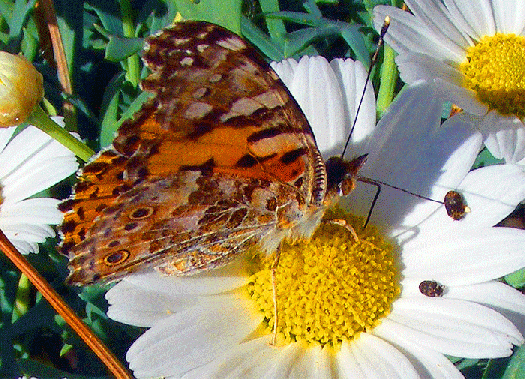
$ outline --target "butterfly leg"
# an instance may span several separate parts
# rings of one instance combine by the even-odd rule
[[[374,248],[377,248],[377,246],[370,242],[359,238],[354,228],[345,221],[347,220],[341,219],[334,219],[330,220],[327,220],[327,222],[333,225],[336,225],[345,228],[351,235],[355,241],[356,242],[362,242],[367,244]]]
[[[276,275],[280,257],[280,248],[278,248],[275,254],[275,258],[271,269],[272,287],[274,314],[273,335],[271,343],[272,346],[276,346],[277,342],[277,329],[278,323],[277,296],[277,292]]]
[[[352,236],[356,242],[359,242],[359,238],[354,228],[345,221],[347,220],[341,219],[333,219],[331,220],[327,220],[329,224],[340,226],[346,229]]]

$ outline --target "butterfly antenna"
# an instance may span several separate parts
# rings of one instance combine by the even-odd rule
[[[347,139],[342,153],[340,158],[344,158],[345,153],[348,146],[356,124],[357,120],[365,95],[368,83],[369,83],[372,70],[377,61],[380,49],[384,42],[384,37],[387,31],[390,24],[390,18],[391,17],[387,16],[384,21],[380,34],[378,43],[375,51],[370,63],[362,94],[355,115],[350,132]]]

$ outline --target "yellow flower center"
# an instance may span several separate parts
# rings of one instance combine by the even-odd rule
[[[373,328],[390,312],[392,302],[400,295],[399,272],[393,247],[385,241],[374,228],[369,226],[365,230],[355,228],[360,240],[356,241],[344,227],[323,222],[309,242],[292,244],[282,243],[279,262],[277,267],[276,282],[278,325],[277,330],[279,343],[303,342],[307,345],[318,344],[338,347],[343,340],[351,340],[357,337],[360,333]],[[266,332],[272,331],[274,319],[273,287],[271,277],[271,268],[274,256],[265,261],[265,268],[251,276],[247,287],[250,298],[255,302],[255,306],[264,316]],[[341,216],[341,211],[335,211],[339,214],[332,213],[329,218],[345,218],[348,225],[363,225],[363,220],[357,217]]]
[[[464,86],[476,92],[477,99],[504,115],[525,116],[525,37],[512,34],[503,34],[499,33],[492,36],[485,36],[475,45],[468,49],[466,61],[460,65],[460,69],[464,75]]]

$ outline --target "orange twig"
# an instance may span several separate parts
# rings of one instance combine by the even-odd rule
[[[42,12],[49,31],[51,41],[53,48],[54,58],[56,63],[58,76],[60,82],[64,93],[71,95],[73,92],[69,69],[60,32],[57,21],[56,14],[52,0],[40,0]],[[64,105],[65,116],[74,114],[74,110],[72,104],[65,102]],[[72,121],[72,116],[69,120]]]
[[[17,267],[22,273],[26,275],[31,282],[57,312],[68,324],[84,341],[88,346],[101,360],[115,377],[119,379],[131,379],[133,378],[127,369],[123,367],[116,357],[63,300],[60,296],[49,284],[31,265],[22,254],[20,254],[0,229],[0,248],[5,254]]]

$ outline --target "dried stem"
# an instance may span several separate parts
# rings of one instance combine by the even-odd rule
[[[31,265],[22,254],[20,254],[0,229],[0,248],[5,254],[17,267],[22,273],[28,277],[31,282],[57,312],[68,324],[84,341],[88,346],[102,361],[116,378],[121,379],[132,379],[131,374],[122,365],[109,349],[103,343],[86,325],[76,314],[63,300],[60,296],[49,284]]]

